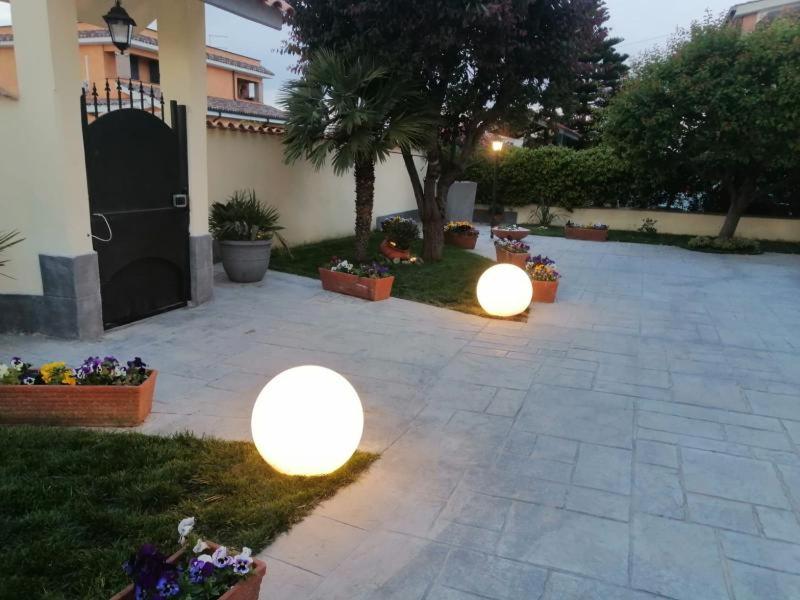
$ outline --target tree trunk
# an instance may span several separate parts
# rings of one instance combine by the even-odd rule
[[[729,239],[733,237],[736,231],[739,222],[752,200],[754,189],[754,185],[749,182],[747,182],[737,187],[733,187],[729,188],[730,205],[725,220],[719,233],[719,237],[725,239]]]
[[[361,161],[356,163],[355,168],[356,199],[355,240],[355,261],[364,262],[368,259],[368,246],[371,234],[373,205],[374,201],[375,166],[373,161]]]

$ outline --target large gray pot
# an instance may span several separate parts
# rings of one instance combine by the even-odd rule
[[[231,281],[241,283],[248,283],[261,281],[267,271],[271,254],[272,240],[261,240],[257,241],[220,241],[219,243],[222,261],[225,272]]]

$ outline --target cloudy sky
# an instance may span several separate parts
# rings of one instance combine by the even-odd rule
[[[624,38],[625,42],[619,46],[622,51],[632,55],[664,42],[677,28],[688,26],[692,20],[701,18],[707,9],[717,14],[727,10],[735,0],[606,0],[610,15],[609,25],[613,35]],[[294,60],[291,56],[282,55],[278,53],[286,34],[242,19],[213,7],[207,7],[207,37],[210,45],[259,58],[265,66],[276,74],[275,78],[265,83],[265,102],[273,103],[283,82],[292,77],[290,70]],[[10,23],[9,6],[0,1],[0,25]]]

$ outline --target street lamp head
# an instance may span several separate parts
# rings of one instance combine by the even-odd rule
[[[492,149],[495,152],[499,152],[503,150],[504,144],[502,141],[493,141],[491,145]]]
[[[116,0],[116,4],[102,17],[107,24],[110,34],[112,42],[123,54],[130,46],[133,30],[136,25],[135,22],[121,6],[120,0]]]

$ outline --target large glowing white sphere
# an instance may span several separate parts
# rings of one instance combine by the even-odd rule
[[[252,412],[251,426],[254,442],[261,456],[275,469],[285,474],[309,476],[323,475],[334,471],[348,461],[357,448],[362,436],[364,419],[362,405],[356,390],[343,376],[329,369],[318,366],[301,366],[284,371],[272,379],[260,392]]]
[[[506,317],[515,316],[525,311],[531,303],[533,291],[529,275],[522,269],[512,264],[505,263],[495,265],[484,272],[477,283],[477,297],[482,308],[491,316]]]

